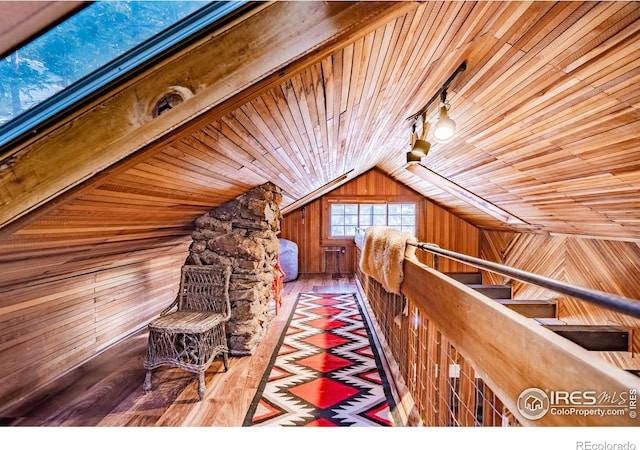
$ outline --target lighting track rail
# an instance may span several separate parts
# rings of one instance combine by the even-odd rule
[[[467,66],[466,61],[463,61],[456,70],[445,82],[440,89],[425,105],[425,106],[418,111],[414,114],[408,117],[407,120],[411,120],[415,121],[421,116],[425,114],[429,109],[439,98],[443,100],[443,104],[446,99],[446,92],[452,83],[457,79],[460,74],[466,70]]]

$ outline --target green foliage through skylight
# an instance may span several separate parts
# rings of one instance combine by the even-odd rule
[[[107,64],[211,2],[197,1],[100,1],[92,4],[29,44],[0,60],[0,126],[8,122]]]

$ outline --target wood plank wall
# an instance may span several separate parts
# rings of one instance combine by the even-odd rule
[[[322,232],[326,218],[326,213],[323,208],[327,201],[345,199],[364,202],[373,198],[400,199],[417,202],[418,208],[418,224],[416,234],[419,241],[434,243],[441,247],[478,257],[480,235],[477,228],[462,220],[403,185],[395,181],[377,169],[373,169],[332,191],[321,198],[310,203],[287,214],[283,218],[280,237],[294,242],[298,245],[299,257],[299,273],[323,273],[336,268],[326,263],[325,249],[333,247],[331,244],[323,243]],[[346,273],[355,273],[358,261],[353,240],[343,243],[346,252],[342,257],[340,269]],[[459,263],[441,258],[441,271],[473,271],[477,270]],[[417,258],[427,264],[432,257],[418,250]]]
[[[46,253],[39,258],[11,259],[0,262],[0,343],[0,418],[4,409],[34,393],[37,389],[104,350],[115,342],[140,329],[174,299],[179,283],[179,271],[186,257],[190,239],[170,239],[163,246],[157,245],[146,250],[108,254],[87,258],[82,256],[92,252],[79,250],[65,255],[69,272],[56,271],[46,277],[46,262],[52,263],[56,255]],[[41,266],[44,276],[25,279],[20,274],[33,272],[33,266]]]
[[[424,221],[425,225],[424,232],[417,236],[419,241],[436,244],[441,247],[457,252],[477,257],[480,249],[480,230],[442,208],[427,200]],[[443,272],[476,272],[476,269],[455,261],[440,257],[439,262],[439,270]],[[433,256],[426,252],[418,251],[416,255],[418,260],[426,264],[431,265]]]
[[[640,300],[640,243],[609,240],[600,240],[507,232],[489,231],[484,230],[481,234],[480,258],[486,259],[580,286],[604,291]],[[632,352],[596,352],[604,359],[619,367],[627,369],[640,370],[640,364],[637,357],[640,348],[640,320],[615,312],[608,311],[583,301],[567,297],[539,287],[514,280],[510,281],[501,275],[485,272],[482,277],[486,283],[498,284],[510,282],[512,286],[513,297],[517,299],[552,299],[558,302],[558,318],[570,324],[596,324],[617,325],[632,329]]]
[[[321,259],[322,251],[320,244],[321,200],[316,200],[301,208],[295,210],[283,217],[280,237],[295,242],[298,247],[298,269],[299,273],[322,273],[324,269]]]

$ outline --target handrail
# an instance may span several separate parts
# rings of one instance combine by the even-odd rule
[[[416,244],[408,243],[408,245],[414,245],[420,249],[437,255],[441,255],[446,257],[481,269],[486,270],[549,289],[583,300],[602,307],[635,317],[640,319],[640,300],[633,299],[626,297],[593,289],[576,286],[540,275],[459,253],[441,248],[435,244],[419,242]]]

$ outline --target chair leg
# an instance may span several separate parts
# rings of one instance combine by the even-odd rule
[[[201,401],[204,397],[205,391],[206,390],[205,383],[205,375],[204,371],[202,371],[198,373],[198,390],[199,398]]]
[[[223,357],[224,369],[226,373],[228,370],[228,353],[229,352],[225,351],[223,353]]]
[[[143,389],[146,395],[151,389],[151,370],[147,370],[145,377],[145,379],[143,385]]]

